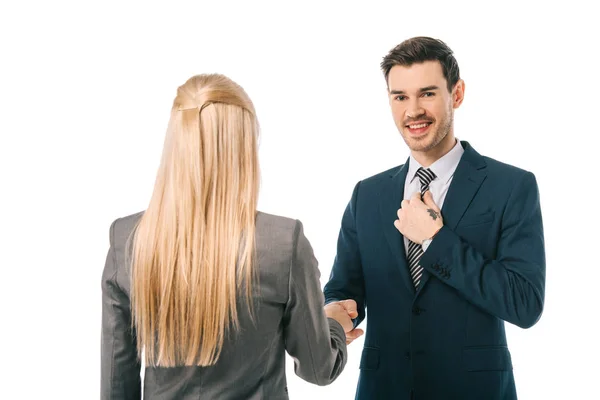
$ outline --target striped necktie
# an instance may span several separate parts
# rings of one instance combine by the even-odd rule
[[[422,246],[409,240],[407,260],[411,277],[416,288],[418,288],[422,275],[423,269],[419,264],[421,258],[423,254]],[[421,168],[417,169],[416,176],[419,178],[421,186],[421,196],[423,196],[429,188],[430,182],[437,177],[430,169]]]

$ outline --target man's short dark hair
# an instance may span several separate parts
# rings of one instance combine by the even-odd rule
[[[387,83],[389,74],[393,66],[399,65],[408,67],[417,63],[422,63],[426,61],[439,61],[442,67],[443,74],[447,82],[448,91],[451,92],[454,86],[460,78],[458,63],[453,55],[452,51],[443,41],[428,37],[414,37],[404,41],[391,50],[383,59],[381,66]]]

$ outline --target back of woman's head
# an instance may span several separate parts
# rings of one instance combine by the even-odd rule
[[[140,220],[133,237],[131,294],[133,323],[137,338],[138,352],[149,366],[211,365],[218,359],[225,334],[229,326],[238,327],[237,298],[244,292],[249,305],[253,272],[255,221],[259,183],[259,173],[257,149],[258,125],[252,103],[242,88],[224,75],[211,74],[194,76],[178,88],[172,110],[154,190],[148,207]]]

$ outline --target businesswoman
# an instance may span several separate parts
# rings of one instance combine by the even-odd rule
[[[212,74],[194,76],[178,88],[171,112],[162,158],[149,204],[145,211],[114,220],[110,228],[110,245],[102,278],[101,399],[140,399],[143,391],[144,399],[287,399],[285,351],[294,358],[296,375],[319,386],[329,384],[340,374],[346,363],[346,333],[352,329],[349,311],[343,306],[324,307],[317,263],[300,221],[256,211],[259,188],[259,166],[257,152],[258,125],[253,104],[242,88],[225,76]],[[145,367],[143,386],[140,377],[142,361]]]

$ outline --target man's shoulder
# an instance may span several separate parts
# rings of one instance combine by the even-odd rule
[[[360,181],[361,185],[366,186],[370,186],[377,185],[388,180],[398,174],[403,167],[405,165],[403,164],[399,165],[378,173],[364,178]]]
[[[504,191],[508,194],[524,191],[528,193],[535,193],[538,189],[538,181],[536,175],[531,171],[521,166],[511,164],[486,156],[482,156],[486,164],[485,174],[488,188],[491,188],[496,194]]]
[[[498,160],[491,157],[486,156],[482,156],[486,163],[487,168],[488,176],[496,177],[504,179],[518,179],[526,175],[534,175],[533,172],[528,170],[521,166],[519,166]]]

